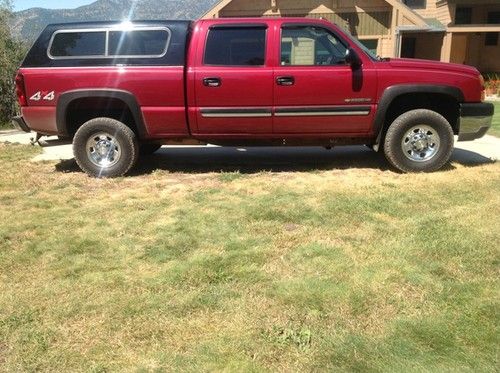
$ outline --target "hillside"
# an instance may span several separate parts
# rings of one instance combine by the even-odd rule
[[[14,36],[23,40],[29,41],[33,41],[44,27],[48,24],[55,23],[85,21],[118,20],[126,18],[135,19],[195,19],[199,17],[218,1],[216,0],[98,0],[91,4],[74,9],[52,9],[34,8],[21,11],[16,13],[11,25]]]

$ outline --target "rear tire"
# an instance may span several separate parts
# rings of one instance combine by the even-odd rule
[[[76,133],[73,142],[73,150],[76,161],[80,168],[89,175],[94,177],[105,178],[119,177],[127,173],[135,164],[138,158],[139,151],[139,147],[136,136],[132,130],[123,123],[111,118],[95,118],[83,124]]]
[[[454,145],[454,134],[449,122],[442,116],[438,113],[427,109],[420,109],[407,112],[398,117],[390,126],[386,134],[384,144],[384,152],[387,159],[394,167],[403,172],[432,172],[440,169],[449,161]]]

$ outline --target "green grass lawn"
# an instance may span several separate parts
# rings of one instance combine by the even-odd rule
[[[0,145],[0,371],[303,371],[496,371],[500,363],[498,356],[500,315],[498,274],[500,231],[500,167],[497,163],[466,167],[460,165],[434,174],[403,175],[375,168],[297,172],[220,173],[216,172],[178,173],[160,169],[148,174],[112,180],[92,180],[69,166],[56,171],[55,162],[33,163],[28,160],[40,151],[37,147]]]
[[[493,120],[492,127],[488,132],[488,134],[494,135],[500,137],[500,102],[498,101],[494,101],[496,102],[492,102],[495,106],[495,115]]]

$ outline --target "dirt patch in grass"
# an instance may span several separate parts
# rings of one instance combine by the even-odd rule
[[[1,365],[5,364],[7,356],[7,345],[1,342],[0,343],[0,365]]]

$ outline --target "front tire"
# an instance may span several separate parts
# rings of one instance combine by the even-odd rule
[[[450,159],[454,144],[454,138],[453,131],[448,121],[438,113],[427,109],[420,109],[407,112],[398,117],[390,126],[386,134],[384,144],[384,152],[387,159],[395,168],[403,172],[432,172],[441,169]]]
[[[111,118],[95,118],[83,124],[76,133],[73,142],[73,150],[76,161],[80,168],[89,175],[94,177],[105,178],[119,177],[125,174],[134,166],[137,161],[139,152],[139,147],[136,136],[132,130],[123,123]]]

